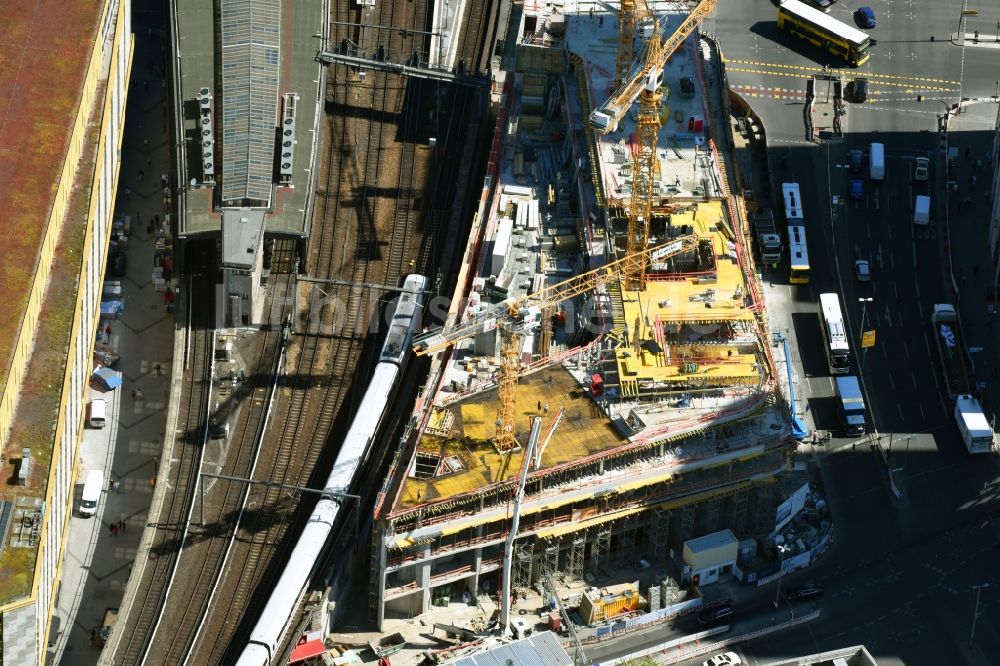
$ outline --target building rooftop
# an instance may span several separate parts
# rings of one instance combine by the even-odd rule
[[[180,41],[180,89],[184,131],[188,138],[186,182],[202,181],[201,126],[197,100],[202,88],[209,88],[213,96],[216,147],[222,146],[222,163],[215,166],[216,187],[194,186],[187,190],[181,235],[221,231],[222,219],[218,209],[224,189],[232,185],[225,193],[226,205],[271,205],[265,223],[266,232],[305,235],[307,227],[306,207],[311,185],[310,163],[314,150],[320,65],[315,58],[322,45],[316,35],[323,32],[322,0],[274,0],[255,4],[240,0],[227,1],[226,30],[222,31],[227,50],[221,62],[216,57],[222,45],[214,43],[217,32],[215,5],[194,0],[178,0],[177,24]],[[267,183],[277,182],[274,157],[279,145],[275,142],[273,151],[261,153],[260,145],[275,140],[284,93],[297,93],[293,134],[292,187],[272,187]],[[215,89],[217,74],[227,62],[229,76],[223,78],[223,89]],[[245,127],[244,140],[226,134],[228,128]],[[269,101],[262,107],[252,99],[263,94]],[[279,13],[278,29],[267,16]],[[250,73],[263,71],[268,70],[250,82]],[[251,65],[249,69],[238,67],[241,62]],[[229,62],[229,51],[238,56]],[[228,103],[224,91],[232,93]]]
[[[562,647],[559,638],[553,632],[542,632],[532,636],[449,662],[453,666],[507,666],[512,663],[521,666],[569,666],[574,662]]]
[[[542,417],[541,463],[528,474],[532,478],[619,456],[631,447],[671,441],[672,445],[647,469],[636,469],[628,483],[646,484],[699,467],[709,467],[736,451],[762,450],[759,443],[788,436],[788,426],[779,410],[763,409],[764,396],[774,389],[771,363],[751,292],[752,261],[736,241],[710,153],[703,143],[705,99],[697,71],[697,39],[686,41],[665,68],[665,83],[673,91],[665,100],[676,113],[665,112],[660,138],[658,183],[662,194],[650,225],[650,247],[656,247],[642,291],[628,290],[614,277],[596,287],[590,308],[578,298],[558,304],[521,346],[521,375],[516,388],[515,435],[523,448],[534,416]],[[581,93],[596,107],[606,97],[616,54],[618,22],[589,15],[589,5],[568,0],[560,8],[566,41],[585,77],[566,77],[560,87],[543,74],[549,50],[560,57],[551,75],[561,71],[561,43],[547,31],[519,52],[518,72],[507,101],[511,132],[500,149],[498,184],[480,241],[479,263],[462,321],[484,314],[486,304],[526,295],[606,264],[622,255],[624,222],[613,212],[628,204],[629,166],[635,128],[634,113],[628,113],[616,132],[605,137],[567,131],[567,122],[579,123],[590,113]],[[496,331],[486,330],[456,343],[428,408],[430,412],[391,513],[397,516],[431,505],[437,508],[516,479],[522,467],[523,449],[501,455],[494,445],[498,416],[498,346]],[[597,154],[594,180],[562,170],[577,154]],[[607,225],[586,212],[601,190],[606,191],[612,219]],[[675,3],[655,3],[674,29],[684,20]],[[737,419],[743,432],[698,436],[709,429]],[[522,507],[525,513],[559,500],[535,496]],[[591,492],[607,480],[595,476],[585,483]],[[487,510],[462,520],[485,520]],[[583,194],[579,212],[569,204]],[[404,546],[419,530],[395,542]],[[562,114],[551,112],[557,100]]]
[[[24,316],[30,287],[67,150],[69,135],[76,118],[82,86],[93,49],[103,4],[102,0],[69,0],[65,2],[37,2],[27,6],[16,3],[0,4],[0,80],[0,180],[0,280],[7,296],[0,300],[0,395],[6,387],[18,332]]]
[[[695,553],[712,550],[718,547],[738,543],[738,541],[731,530],[727,529],[685,541],[686,546],[691,552]]]

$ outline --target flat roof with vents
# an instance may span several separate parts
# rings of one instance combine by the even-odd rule
[[[277,121],[280,50],[281,0],[220,0],[222,93],[221,108],[222,150],[223,154],[221,199],[224,205],[269,206],[274,178],[274,157]]]
[[[322,133],[317,130],[317,113],[322,113],[320,86],[325,68],[316,59],[318,45],[315,35],[322,32],[326,20],[323,0],[277,0],[207,3],[202,0],[177,0],[178,89],[181,123],[186,149],[180,179],[187,184],[196,181],[182,196],[183,214],[178,218],[181,237],[220,233],[222,218],[219,207],[268,206],[266,225],[268,233],[304,235],[309,225],[306,217],[313,173],[309,163],[317,150],[312,145]],[[289,186],[271,186],[277,182],[275,155],[282,94],[298,94],[294,134],[295,148]],[[210,88],[213,98],[216,151],[214,187],[202,186],[201,142],[193,140],[199,135],[198,94],[203,87]],[[226,133],[242,122],[243,135]],[[257,97],[267,97],[266,103],[256,102]]]

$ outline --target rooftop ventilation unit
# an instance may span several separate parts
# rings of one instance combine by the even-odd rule
[[[284,93],[282,97],[282,109],[279,142],[279,150],[278,171],[280,184],[287,187],[293,187],[292,178],[293,173],[296,138],[295,124],[296,108],[298,97],[297,93]]]
[[[208,87],[202,87],[197,98],[199,105],[199,118],[198,125],[200,133],[202,155],[203,179],[204,184],[214,184],[215,179],[214,158],[214,118],[212,104],[213,97]]]

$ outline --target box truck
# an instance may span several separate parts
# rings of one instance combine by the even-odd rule
[[[837,397],[845,431],[848,436],[863,435],[866,431],[866,408],[858,379],[854,376],[842,376],[836,378]]]
[[[913,224],[919,226],[927,226],[930,221],[930,205],[931,201],[929,196],[923,195],[917,195],[915,198],[913,218]]]
[[[979,402],[972,395],[965,394],[956,396],[954,413],[955,421],[969,454],[989,453],[992,449],[994,440],[994,434],[991,426],[985,415]]]
[[[885,177],[885,162],[884,145],[880,143],[870,143],[869,176],[872,181],[882,181]]]

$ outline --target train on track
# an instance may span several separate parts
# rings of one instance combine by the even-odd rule
[[[423,296],[427,281],[423,275],[411,274],[405,280],[381,351],[380,358],[355,417],[348,431],[324,488],[332,493],[347,493],[366,459],[409,351],[414,330],[421,324],[423,309]],[[251,634],[250,639],[237,662],[238,666],[264,666],[269,664],[277,649],[300,595],[308,582],[337,521],[342,506],[337,499],[325,497],[317,503],[296,545]]]

